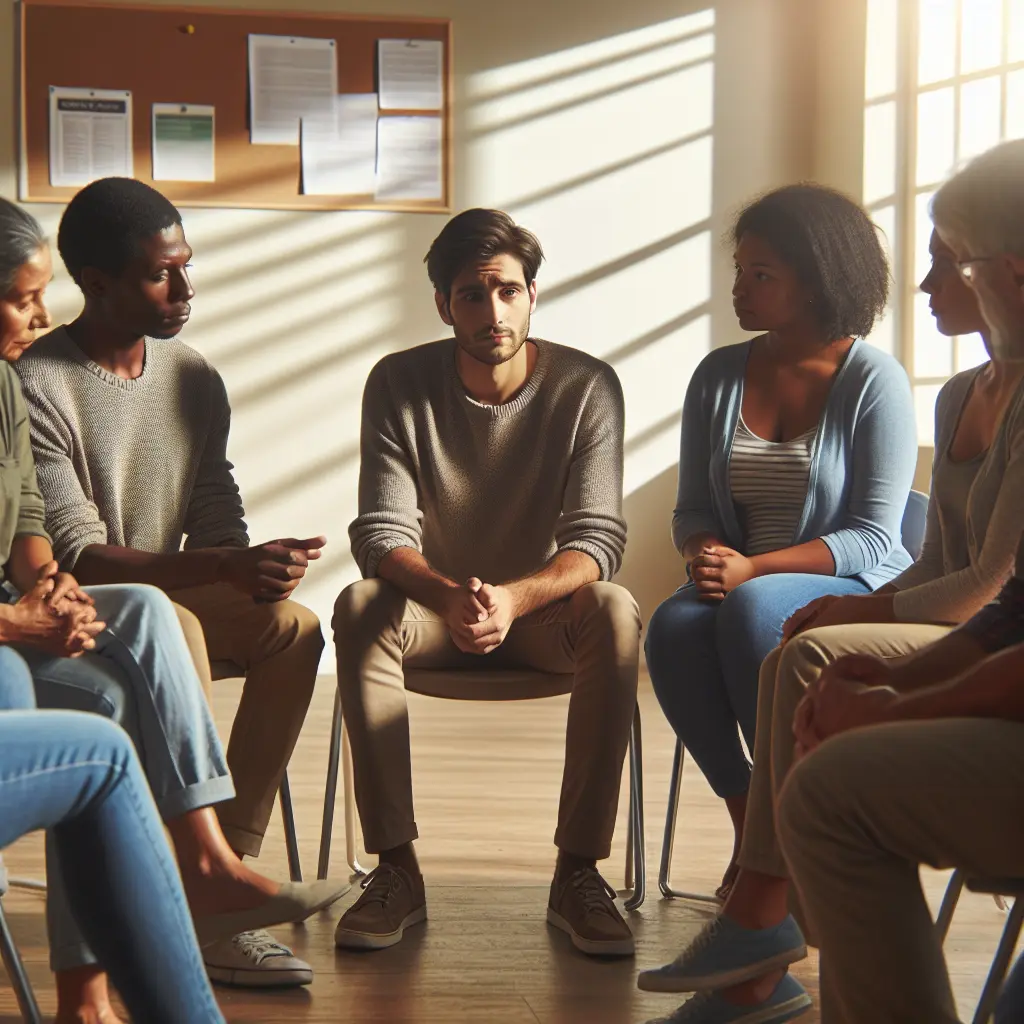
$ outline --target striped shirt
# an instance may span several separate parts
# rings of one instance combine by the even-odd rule
[[[817,427],[788,442],[772,442],[761,438],[751,432],[740,415],[737,421],[730,458],[730,489],[745,537],[745,553],[748,557],[792,546],[806,499],[810,469]]]

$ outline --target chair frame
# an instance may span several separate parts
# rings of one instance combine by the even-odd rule
[[[346,857],[349,867],[355,877],[365,875],[366,871],[358,862],[355,842],[357,813],[355,803],[351,751],[342,715],[340,692],[336,692],[327,773],[317,878],[324,879],[328,875],[339,769],[340,764],[344,794]],[[629,749],[630,783],[630,808],[628,818],[625,875],[625,888],[632,891],[624,903],[626,911],[634,911],[642,905],[646,896],[646,845],[644,829],[642,764],[642,736],[640,712],[637,705],[631,727]],[[533,699],[538,695],[532,695],[510,699]],[[409,692],[419,691],[407,683]],[[440,694],[426,694],[433,696],[445,697]]]
[[[302,882],[302,872],[287,768],[282,777],[279,789],[279,798],[282,815],[290,880],[294,882]],[[228,678],[244,678],[245,674],[242,668],[232,661],[210,661],[212,679],[216,681]]]
[[[717,896],[673,889],[671,885],[670,876],[674,847],[679,799],[683,778],[685,755],[685,747],[677,737],[671,775],[664,834],[659,872],[658,886],[663,899],[681,899],[720,906],[722,902]]]
[[[963,870],[957,869],[953,873],[947,886],[935,923],[940,943],[946,939],[959,898],[965,886],[972,892],[994,895],[1000,908],[1006,909],[999,899],[1005,895],[1013,896],[1014,900],[1009,912],[972,1020],[972,1024],[988,1024],[994,1012],[1018,940],[1024,924],[1024,879],[977,880],[967,878]]]

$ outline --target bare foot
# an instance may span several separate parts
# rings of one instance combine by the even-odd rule
[[[183,885],[193,915],[198,917],[206,915],[241,911],[260,906],[279,893],[281,885],[249,868],[240,861],[234,863],[209,865],[182,870]]]
[[[739,871],[739,867],[735,853],[733,858],[730,862],[725,873],[721,884],[715,891],[715,896],[724,903],[728,898],[731,892]]]
[[[94,1007],[81,1007],[73,1011],[59,1010],[54,1020],[54,1024],[127,1024],[117,1015],[109,1004],[104,1008]]]
[[[109,994],[106,974],[96,965],[87,965],[57,972],[55,976],[58,1002],[55,1024],[124,1024],[109,1002]]]

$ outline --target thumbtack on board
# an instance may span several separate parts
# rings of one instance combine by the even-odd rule
[[[192,24],[189,24],[181,26],[180,31],[184,34],[191,35],[195,33],[195,26]]]

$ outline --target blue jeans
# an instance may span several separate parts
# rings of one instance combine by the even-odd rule
[[[806,574],[776,574],[752,579],[733,590],[720,604],[699,602],[695,585],[689,582],[657,608],[648,626],[645,651],[653,686],[667,719],[720,798],[736,797],[748,791],[751,768],[740,742],[740,733],[752,753],[754,745],[759,670],[763,660],[781,641],[782,627],[791,614],[814,599],[826,595],[868,594],[870,588],[856,579]]]
[[[11,647],[0,647],[0,849],[30,831],[46,828],[53,839],[58,871],[63,877],[76,919],[114,982],[133,1020],[167,1024],[224,1024],[210,987],[175,863],[131,741],[119,727],[94,715],[34,710],[32,681],[27,665]]]
[[[28,647],[16,646],[31,670],[38,707],[42,708],[94,712],[121,724],[134,743],[159,812],[165,820],[233,797],[234,791],[220,741],[174,607],[163,592],[149,585],[87,587],[107,628],[98,638],[96,651],[75,659],[56,657]],[[51,967],[56,972],[96,962],[75,922],[58,871],[49,883],[47,907]],[[48,862],[54,854],[53,843],[48,840]]]

